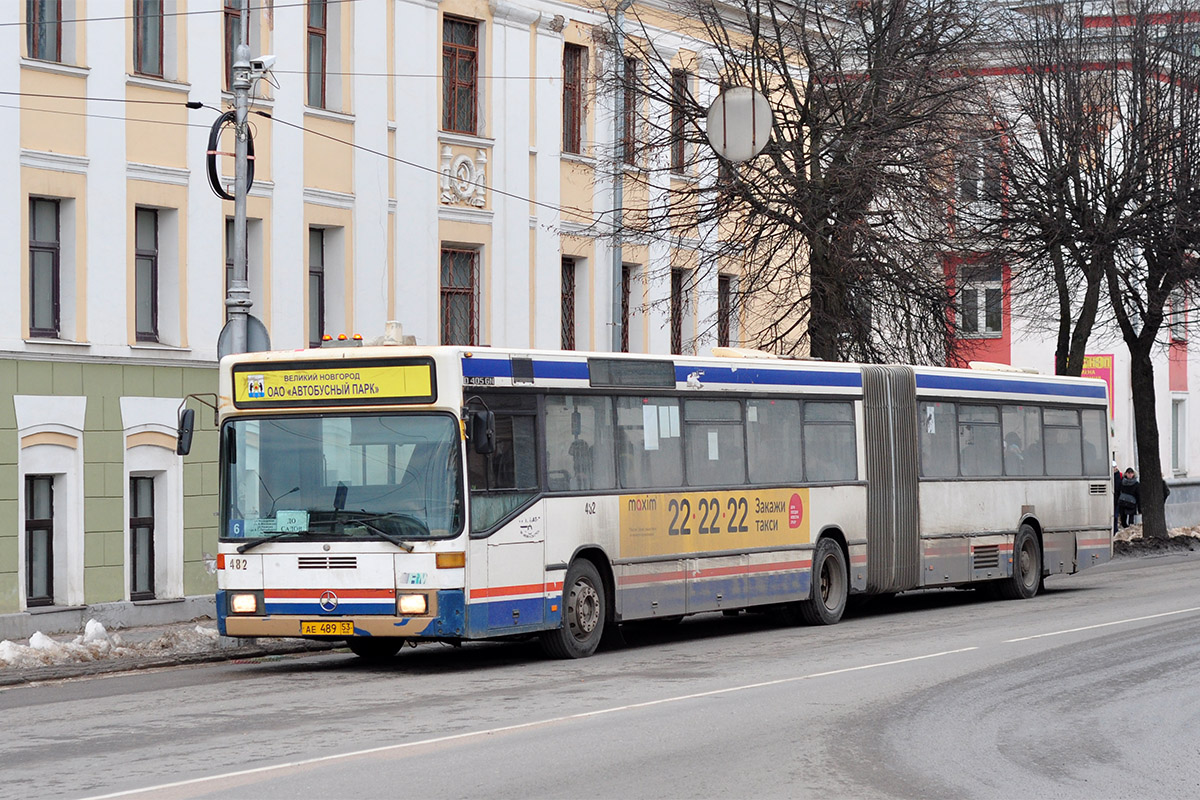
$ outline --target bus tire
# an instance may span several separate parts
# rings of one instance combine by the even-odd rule
[[[813,555],[811,597],[799,603],[799,610],[805,622],[811,625],[832,625],[840,621],[846,609],[849,585],[845,555],[837,542],[829,538],[822,538],[818,543]]]
[[[563,585],[562,608],[562,621],[560,627],[540,634],[540,643],[545,653],[554,658],[571,659],[588,657],[595,652],[604,633],[607,603],[604,584],[596,567],[589,560],[580,558],[571,564]]]
[[[366,661],[375,662],[381,662],[389,660],[396,656],[403,644],[403,639],[395,637],[355,637],[346,640],[347,645],[353,654]]]
[[[1000,597],[1004,599],[1028,599],[1034,597],[1039,591],[1042,581],[1042,550],[1036,534],[1032,527],[1024,523],[1019,529],[1014,540],[1013,551],[1013,564],[1012,575],[998,583],[997,588]]]

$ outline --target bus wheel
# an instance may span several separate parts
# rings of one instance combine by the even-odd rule
[[[1027,524],[1023,524],[1018,531],[1013,545],[1013,569],[1011,577],[1000,582],[997,588],[1002,599],[1030,599],[1038,593],[1042,579],[1042,555],[1041,548],[1034,530]]]
[[[840,546],[832,539],[824,538],[819,541],[814,553],[812,569],[812,597],[799,603],[799,609],[804,620],[811,625],[831,625],[839,622],[846,608],[848,595],[848,582],[846,560]]]
[[[593,654],[600,642],[605,626],[606,604],[604,584],[595,566],[587,559],[577,559],[569,569],[563,586],[562,609],[562,625],[557,629],[543,632],[540,636],[541,647],[550,657],[566,659],[587,657]]]
[[[403,639],[395,637],[355,637],[346,640],[348,648],[357,656],[367,661],[376,662],[386,661],[394,657],[399,651],[403,644]]]

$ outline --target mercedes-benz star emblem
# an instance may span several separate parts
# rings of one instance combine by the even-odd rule
[[[339,602],[336,594],[332,591],[326,590],[328,591],[323,592],[319,600],[320,607],[327,612],[333,612],[337,607]]]

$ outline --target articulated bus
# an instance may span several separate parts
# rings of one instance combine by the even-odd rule
[[[1071,573],[1109,560],[1113,543],[1106,386],[1103,382],[1006,370],[861,365],[772,359],[720,348],[709,358],[458,347],[368,346],[225,357],[220,370],[220,522],[217,605],[220,633],[233,637],[305,637],[342,641],[364,658],[390,658],[407,644],[537,636],[550,656],[588,657],[606,630],[628,621],[755,609],[811,624],[837,624],[850,597],[938,587],[976,587],[1005,598],[1032,598],[1048,574]]]

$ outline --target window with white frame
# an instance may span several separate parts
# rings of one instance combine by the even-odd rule
[[[180,399],[126,396],[120,399],[120,410],[125,443],[124,466],[126,485],[125,510],[126,593],[130,600],[165,599],[183,597],[183,459],[174,451],[175,427]]]
[[[18,517],[24,524],[17,544],[19,597],[21,608],[43,605],[79,605],[83,603],[84,526],[83,513],[83,429],[87,397],[13,395],[13,403],[17,426]]]
[[[480,24],[476,21],[446,15],[443,20],[442,64],[443,98],[442,130],[473,135],[482,133],[478,118],[479,100],[478,68],[480,61]]]
[[[960,270],[959,276],[962,283],[958,290],[959,335],[966,338],[999,336],[1002,332],[1003,320],[1003,288],[1001,267],[971,267]]]
[[[1171,409],[1171,431],[1172,435],[1171,454],[1171,466],[1173,475],[1186,475],[1188,467],[1187,460],[1187,446],[1188,442],[1186,397],[1173,397]]]
[[[29,58],[57,62],[62,61],[62,47],[63,17],[62,0],[26,0],[27,54]]]
[[[736,317],[734,296],[735,294],[734,279],[731,275],[718,275],[717,308],[717,324],[716,337],[718,346],[729,346],[736,337]]]
[[[180,18],[176,0],[133,0],[132,35],[133,73],[140,76],[170,80],[178,80],[177,57],[177,25]]]
[[[178,346],[182,342],[179,322],[182,300],[179,283],[178,214],[176,209],[134,206],[134,333],[136,342],[157,343]]]
[[[75,314],[75,202],[73,198],[61,197],[31,197],[28,205],[29,335],[33,338],[55,338],[73,341],[76,335]]]

